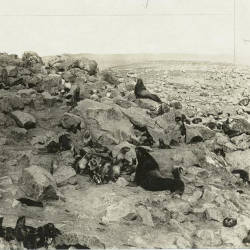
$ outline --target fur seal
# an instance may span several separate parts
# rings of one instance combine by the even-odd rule
[[[247,173],[248,172],[242,169],[235,169],[230,173],[235,174],[239,174],[241,179],[242,179],[244,183],[246,183],[250,184],[249,178],[249,174]]]
[[[136,98],[141,98],[150,99],[159,103],[162,103],[161,99],[156,95],[151,93],[152,92],[148,91],[143,83],[142,79],[138,78],[136,82],[135,88],[134,91]]]
[[[155,159],[148,153],[146,149],[141,147],[138,147],[135,149],[138,163],[136,170],[135,179],[136,184],[142,187],[147,190],[152,191],[158,191],[169,190],[171,193],[176,192],[182,195],[184,191],[185,187],[183,181],[179,178],[166,178],[162,177],[159,168],[159,166]]]
[[[3,219],[5,218],[1,217],[0,218],[0,237],[9,242],[10,241],[15,240],[15,230],[13,228],[9,227],[4,227],[2,226],[3,222]]]

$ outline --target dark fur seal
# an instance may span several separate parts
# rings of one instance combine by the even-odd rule
[[[15,230],[13,228],[9,227],[4,227],[2,226],[3,222],[3,219],[5,218],[1,217],[0,218],[0,237],[9,242],[10,241],[15,240]]]
[[[249,177],[249,176],[248,172],[242,169],[235,169],[230,173],[235,174],[239,174],[241,179],[242,179],[244,183],[246,183],[250,184]]]
[[[25,222],[25,216],[22,216],[18,218],[15,229],[15,237],[18,242],[23,242],[23,246],[28,249],[35,249],[43,247],[48,247],[48,239],[50,238],[54,239],[57,235],[61,234],[60,230],[59,230],[51,223],[46,224],[37,228],[31,227],[32,226],[27,226]]]
[[[138,78],[136,83],[134,91],[136,98],[141,98],[150,99],[159,103],[162,103],[161,99],[157,96],[158,95],[153,94],[147,90],[143,83],[142,79]]]
[[[136,150],[136,154],[138,163],[136,171],[135,180],[136,184],[142,187],[147,190],[152,191],[157,191],[170,190],[171,193],[176,192],[180,194],[183,194],[185,186],[184,185],[183,181],[178,178],[177,179],[173,178],[166,178],[162,177],[160,172],[158,163],[155,160],[147,151],[146,149],[141,147],[137,147]]]

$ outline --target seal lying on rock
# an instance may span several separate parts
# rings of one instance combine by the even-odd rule
[[[180,178],[179,174],[175,173],[174,177],[178,177],[176,178],[166,178],[162,177],[160,172],[158,163],[155,160],[147,151],[146,149],[141,147],[137,147],[136,150],[136,154],[138,163],[135,176],[135,180],[136,184],[142,187],[147,190],[152,191],[158,191],[169,190],[171,193],[176,192],[180,194],[183,194],[185,187],[183,182]]]
[[[136,98],[141,98],[150,99],[159,103],[162,103],[161,99],[157,96],[158,95],[153,94],[147,90],[143,83],[142,79],[138,78],[136,82],[135,88],[134,91]]]

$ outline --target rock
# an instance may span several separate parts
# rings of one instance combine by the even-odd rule
[[[232,119],[232,120],[229,125],[230,128],[233,132],[233,134],[230,134],[230,137],[232,137],[240,135],[244,133],[248,134],[249,136],[250,132],[250,123],[246,120],[242,118],[236,118]]]
[[[151,214],[144,206],[139,206],[138,208],[137,206],[137,211],[138,215],[142,218],[142,223],[145,225],[149,226],[154,227],[154,225]]]
[[[242,248],[245,246],[242,244],[242,240],[244,236],[239,237],[239,234],[246,234],[246,230],[245,227],[243,227],[239,226],[239,227],[230,228],[222,227],[220,231],[220,235],[222,240],[224,244],[228,244],[226,245],[233,248]],[[242,232],[242,233],[240,232],[241,230]]]
[[[106,215],[102,218],[102,222],[106,224],[106,223],[119,221],[126,216],[131,213],[136,213],[136,210],[134,206],[129,199],[124,199],[119,202],[111,205],[107,208],[106,213]]]
[[[185,146],[185,147],[181,146],[181,147],[165,150],[156,150],[150,153],[157,161],[161,170],[163,174],[167,174],[171,172],[172,168],[176,165],[181,165],[189,171],[190,170],[191,171],[193,165],[198,164],[199,162],[197,157],[191,149]],[[199,168],[195,168],[199,171],[204,171],[204,169]],[[197,173],[192,173],[193,177],[197,175]]]
[[[71,113],[64,113],[64,114],[61,120],[61,124],[63,128],[73,131],[75,131],[81,127],[85,127],[84,122],[80,117],[75,115]]]
[[[59,100],[57,96],[51,96],[50,93],[49,93],[46,91],[42,93],[43,100],[45,105],[47,105],[49,107],[53,107],[58,101]]]
[[[115,97],[114,99],[113,97],[113,102],[121,107],[126,109],[129,108],[134,107],[135,105],[134,103],[129,101],[124,98],[120,97]]]
[[[153,111],[157,110],[159,106],[159,104],[152,100],[148,99],[136,99],[135,102],[139,107],[143,109],[147,109]]]
[[[250,148],[250,135],[246,135],[245,133],[238,136],[234,136],[236,137],[231,138],[231,141],[236,145],[238,150],[245,150],[249,148]]]
[[[46,131],[48,132],[43,132],[43,135],[34,137],[31,141],[31,144],[35,146],[38,150],[42,152],[55,153],[59,151],[59,142],[58,135],[52,131]]]
[[[58,187],[63,186],[67,184],[76,184],[77,180],[76,179],[76,174],[75,170],[71,167],[67,166],[60,166],[53,175],[54,178]]]
[[[216,234],[212,231],[214,230],[206,229],[201,229],[196,232],[196,236],[198,239],[197,243],[197,247],[206,248],[214,247],[215,246],[219,246],[217,245],[221,244],[221,239],[220,241],[219,236],[215,235]]]
[[[20,111],[15,111],[11,113],[11,115],[16,122],[18,126],[21,126],[19,127],[27,129],[34,128],[36,125],[36,119],[31,115],[27,113]]]
[[[9,77],[15,77],[13,78],[17,77],[18,71],[18,67],[13,65],[10,65],[5,68],[7,70],[8,76]]]
[[[23,139],[27,134],[27,130],[23,128],[15,127],[11,129],[11,134],[17,141]]]
[[[169,200],[163,203],[164,208],[165,208],[170,211],[183,213],[185,214],[191,211],[191,209],[189,203],[183,200],[179,199],[174,199],[176,200]]]
[[[43,80],[39,87],[43,90],[48,92],[52,95],[55,95],[59,93],[62,87],[61,82],[62,84],[62,79],[60,75],[56,74],[50,74],[43,77]]]
[[[86,125],[90,132],[93,139],[104,145],[118,144],[123,141],[130,140],[135,137],[132,125],[128,119],[123,114],[120,110],[117,105],[108,105],[86,99],[86,100],[79,102],[76,108],[79,114],[85,121]]]
[[[154,128],[155,126],[155,121],[148,116],[145,111],[139,108],[133,107],[126,109],[121,108],[121,110],[126,117],[131,121],[131,123],[138,127],[142,128],[149,127]]]
[[[36,91],[35,90],[30,88],[31,89],[23,89],[19,90],[17,94],[19,95],[23,98],[31,97],[32,96],[36,94]]]
[[[203,137],[198,128],[194,126],[190,126],[186,125],[186,143],[190,144],[202,142],[204,141]]]
[[[224,221],[223,220],[223,216],[221,210],[218,208],[207,208],[205,212],[205,213],[207,220],[212,220],[220,222]]]
[[[250,149],[243,151],[238,151],[230,153],[227,153],[225,158],[226,162],[228,162],[231,169],[232,170],[237,168],[239,169],[243,169],[247,171],[248,172],[250,172]]]
[[[39,201],[51,199],[57,199],[59,198],[56,186],[56,183],[52,175],[46,170],[38,166],[33,165],[33,166],[23,169],[23,173],[21,178],[19,181],[22,187],[22,189],[27,196],[34,200]]]
[[[172,107],[176,109],[182,109],[182,104],[181,103],[177,101],[174,101],[170,103],[170,107]]]
[[[184,249],[188,248],[192,248],[192,246],[190,242],[183,237],[179,237],[176,241],[176,243],[175,243],[178,248]]]
[[[126,187],[129,183],[125,178],[121,177],[119,177],[115,183],[117,186],[122,187]]]
[[[15,126],[15,124],[16,124],[14,120],[8,116],[0,112],[0,127],[6,128],[11,126]]]
[[[0,100],[0,111],[4,113],[8,113],[12,111],[13,110],[23,110],[24,108],[24,103],[22,99],[19,96],[15,95],[7,95],[9,96],[5,96],[1,99]]]
[[[4,177],[0,177],[0,185],[4,187],[7,186],[14,184],[13,183],[10,177],[8,176],[2,176]]]
[[[112,85],[116,86],[119,85],[119,82],[117,78],[108,70],[102,70],[104,71],[100,72],[100,79],[107,82]]]

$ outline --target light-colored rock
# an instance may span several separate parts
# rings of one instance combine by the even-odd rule
[[[142,219],[142,223],[145,225],[149,226],[154,227],[154,223],[153,222],[151,213],[143,206],[139,206],[138,208],[137,206],[137,212]]]
[[[106,211],[106,215],[102,218],[102,221],[103,223],[118,222],[124,217],[131,213],[135,213],[136,211],[135,207],[134,206],[129,200],[130,199],[124,199],[119,202],[115,204],[110,205],[107,209]]]
[[[79,129],[81,124],[81,127],[84,127],[84,123],[82,119],[80,117],[70,113],[64,113],[63,118],[62,116],[61,123],[63,128],[75,131],[78,127]]]
[[[58,187],[63,186],[67,184],[76,184],[77,180],[76,179],[76,174],[75,170],[71,167],[67,166],[60,166],[53,175],[53,176]]]
[[[16,121],[17,125],[23,128],[27,129],[34,128],[36,125],[36,119],[30,114],[20,111],[15,111],[11,113],[12,116],[15,121]]]
[[[23,169],[23,173],[21,179],[19,180],[22,187],[22,189],[28,197],[32,198],[32,199],[40,201],[50,199],[58,199],[59,197],[57,192],[56,183],[52,175],[46,170],[38,166],[32,166],[27,168]]]
[[[223,221],[223,217],[221,209],[218,207],[219,208],[213,207],[215,208],[207,208],[205,212],[205,213],[207,220],[212,220],[216,221],[221,222]]]
[[[227,153],[225,158],[227,162],[228,162],[231,169],[235,169],[237,168],[247,170],[245,171],[250,172],[250,149],[243,151],[238,151],[230,153]]]
[[[85,123],[91,134],[93,139],[104,145],[117,144],[123,141],[130,140],[131,138],[135,138],[133,129],[132,125],[126,116],[122,113],[117,105],[108,105],[97,102],[87,99],[78,103],[77,110],[80,116],[84,119]]]

